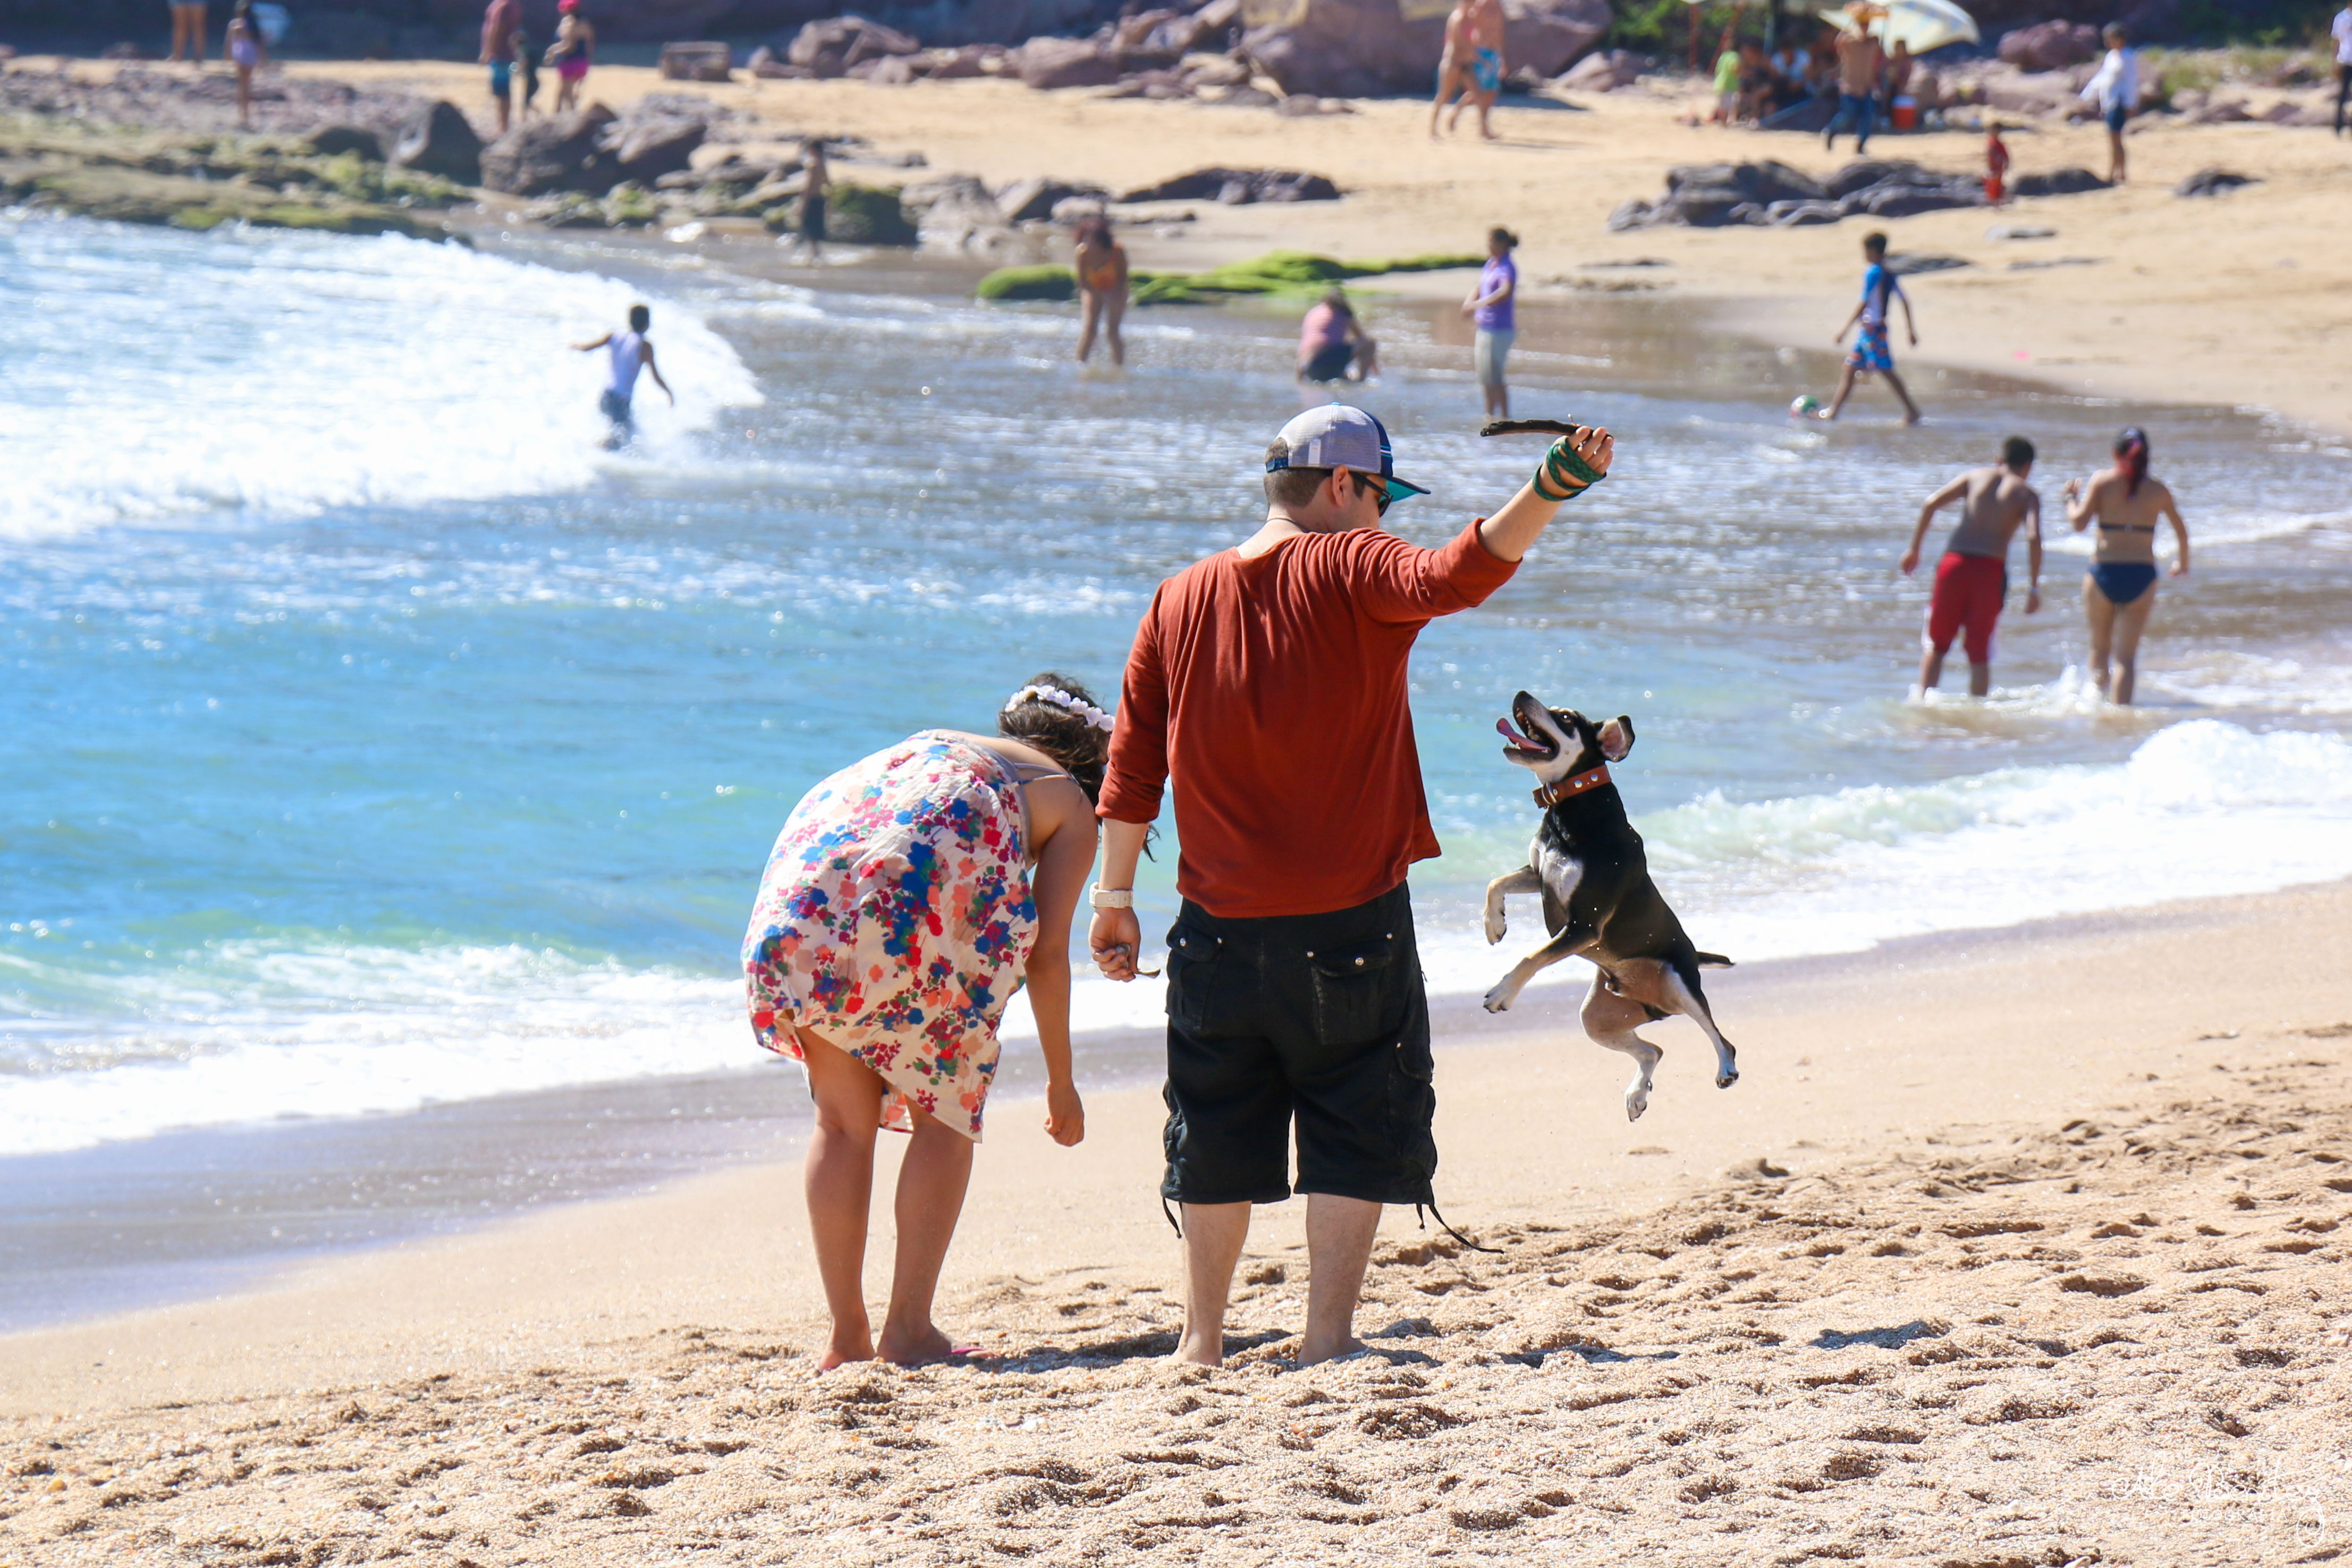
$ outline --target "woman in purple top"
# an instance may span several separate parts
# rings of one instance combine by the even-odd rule
[[[1488,416],[1509,418],[1508,395],[1505,374],[1506,359],[1516,335],[1515,303],[1517,271],[1511,254],[1518,241],[1507,228],[1497,227],[1489,232],[1487,261],[1484,264],[1476,288],[1463,301],[1463,313],[1473,318],[1476,329],[1475,339],[1475,366]]]

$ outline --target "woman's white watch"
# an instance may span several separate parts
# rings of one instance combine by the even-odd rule
[[[1090,890],[1089,899],[1091,906],[1097,910],[1131,909],[1133,905],[1133,894],[1131,889],[1110,889],[1096,883]]]

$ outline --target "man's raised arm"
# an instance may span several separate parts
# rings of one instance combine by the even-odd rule
[[[1571,440],[1564,438],[1555,443],[1533,478],[1478,527],[1480,542],[1499,559],[1515,564],[1521,560],[1556,515],[1559,506],[1607,476],[1613,455],[1613,438],[1606,429],[1586,426]]]

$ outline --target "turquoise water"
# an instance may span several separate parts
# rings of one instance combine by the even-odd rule
[[[28,306],[0,320],[0,430],[26,459],[0,514],[0,1150],[60,1149],[172,1126],[360,1111],[747,1061],[733,959],[766,846],[814,779],[919,727],[985,727],[1004,693],[1049,666],[1113,691],[1133,623],[1158,579],[1254,528],[1258,451],[1299,402],[1286,374],[1293,324],[1273,314],[1141,311],[1126,377],[1076,374],[1059,312],[971,306],[947,276],[839,268],[815,291],[678,247],[477,254],[401,240],[164,233],[24,217],[0,221],[0,287]],[[1533,810],[1490,732],[1511,691],[1636,718],[1642,742],[1622,776],[1668,891],[1702,942],[1744,958],[1856,946],[1901,934],[2352,873],[2352,531],[2346,453],[2255,413],[2103,406],[1981,381],[1923,375],[1931,426],[1793,429],[1780,411],[1825,365],[1696,329],[1667,308],[1528,308],[1519,412],[1571,413],[1621,432],[1621,466],[1484,610],[1432,626],[1416,657],[1415,716],[1445,858],[1415,873],[1433,986],[1482,990],[1498,968],[1469,919],[1475,891],[1522,852]],[[2075,556],[2053,555],[2051,612],[2008,620],[1993,701],[1906,702],[1924,589],[1891,573],[1920,497],[2018,427],[2043,446],[2045,490],[2096,464],[2126,419],[2144,423],[2200,538],[2196,576],[2165,591],[2136,714],[2104,713],[2083,695]],[[1402,470],[1436,492],[1391,514],[1399,532],[1433,543],[1510,492],[1534,452],[1480,441],[1460,329],[1448,316],[1391,306],[1375,320],[1397,372],[1360,398],[1392,425]],[[596,358],[566,353],[646,298],[678,411],[647,389],[638,448],[598,450]],[[1089,982],[1076,1004],[1084,1026],[1148,1022],[1155,997]],[[1173,905],[1164,862],[1145,892],[1156,919]]]

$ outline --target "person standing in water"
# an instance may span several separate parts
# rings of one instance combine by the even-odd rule
[[[1298,350],[1297,380],[1307,384],[1325,384],[1345,381],[1368,382],[1378,378],[1377,342],[1366,334],[1343,289],[1336,286],[1304,315]]]
[[[252,82],[255,71],[268,62],[267,47],[251,16],[250,0],[238,0],[225,35],[225,51],[236,69],[236,95],[240,129],[251,129]]]
[[[1098,797],[1113,722],[1078,683],[1048,672],[1016,692],[998,715],[995,737],[937,729],[920,732],[823,779],[793,810],[770,856],[741,950],[751,1026],[760,1045],[803,1063],[816,1111],[803,1177],[811,1233],[833,1325],[818,1369],[877,1358],[906,1365],[943,1360],[958,1353],[930,1318],[934,1292],[966,1192],[1001,1048],[997,1031],[1007,1002],[1026,984],[1046,1070],[1045,1133],[1066,1148],[1083,1140],[1086,1114],[1072,1077],[1070,926],[1097,854]],[[862,1290],[877,1135],[883,1127],[910,1134],[896,1190],[897,1252],[888,1311],[875,1336]]]
[[[633,395],[639,371],[649,374],[675,408],[676,397],[656,365],[654,348],[649,340],[650,309],[642,303],[630,307],[626,331],[607,333],[591,341],[573,345],[575,350],[585,352],[600,348],[608,349],[610,371],[608,385],[600,396],[600,409],[613,427],[606,444],[612,448],[625,444],[634,431]]]
[[[1994,630],[2006,596],[2008,548],[2021,527],[2027,527],[2030,584],[2023,612],[2030,615],[2039,611],[2042,552],[2040,496],[2026,483],[2036,455],[2030,441],[2014,435],[2003,442],[2000,465],[1970,470],[1944,486],[1923,504],[1912,538],[1898,564],[1901,573],[1910,576],[1920,563],[1922,542],[1936,512],[1958,501],[1962,514],[1938,564],[1925,625],[1919,685],[1922,695],[1937,688],[1946,655],[1956,637],[1964,635],[1971,696],[1983,697],[1990,690]]]
[[[1464,301],[1461,312],[1474,319],[1474,370],[1482,392],[1486,413],[1496,418],[1509,418],[1507,359],[1516,337],[1515,313],[1517,270],[1512,253],[1519,240],[1507,229],[1497,226],[1489,232],[1487,261],[1484,264],[1476,287]]]
[[[591,69],[596,41],[594,28],[581,14],[582,0],[558,0],[559,21],[555,38],[546,54],[545,63],[556,68],[559,83],[554,112],[561,113],[578,109],[581,88]]]
[[[797,225],[798,240],[812,266],[822,262],[822,246],[825,238],[830,181],[822,138],[804,138],[802,144],[803,183]]]
[[[173,30],[171,61],[175,63],[189,57],[197,67],[205,64],[207,25],[207,5],[201,0],[192,4],[173,0],[169,6]]]
[[[1855,339],[1832,403],[1816,416],[1828,422],[1837,419],[1860,375],[1873,373],[1883,376],[1904,407],[1906,424],[1917,423],[1922,416],[1893,365],[1888,316],[1892,301],[1901,299],[1910,346],[1916,347],[1917,340],[1911,307],[1895,274],[1886,264],[1887,235],[1875,231],[1863,239],[1866,265],[1861,300],[1846,322],[1833,335],[1833,341],[1842,341],[1848,329],[1856,329]]]
[[[484,16],[479,60],[488,69],[489,91],[496,109],[499,134],[504,135],[510,128],[512,113],[512,78],[518,32],[521,24],[520,0],[490,0]]]
[[[2139,78],[2137,54],[2129,46],[2127,32],[2119,23],[2109,23],[2103,31],[2107,51],[2098,70],[2083,89],[2080,99],[2095,105],[2108,132],[2110,158],[2108,183],[2114,186],[2126,183],[2127,172],[2124,137],[2126,122],[2138,107]]]
[[[2149,476],[2150,449],[2147,434],[2137,427],[2126,427],[2116,440],[2114,465],[2084,483],[2069,479],[2063,490],[2069,523],[2077,533],[2096,526],[2091,564],[2082,590],[2091,644],[2091,674],[2097,687],[2118,706],[2133,702],[2137,651],[2154,608],[2158,573],[2154,538],[2159,519],[2171,523],[2178,552],[2170,575],[2185,578],[2190,567],[2189,541],[2184,520],[2168,486]]]
[[[1076,230],[1073,268],[1082,307],[1082,330],[1076,355],[1081,365],[1088,361],[1099,331],[1114,365],[1124,366],[1124,347],[1120,326],[1129,298],[1129,260],[1123,248],[1114,240],[1108,216],[1097,214],[1082,220]]]

